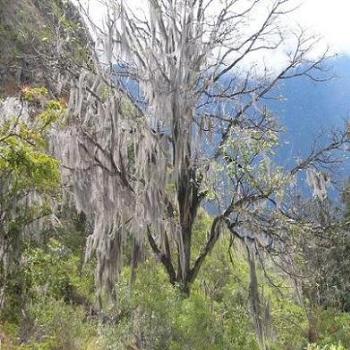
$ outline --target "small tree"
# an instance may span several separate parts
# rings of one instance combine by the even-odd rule
[[[314,165],[331,151],[341,146],[346,140],[345,135],[339,135],[331,146],[313,153],[293,169],[283,170],[272,162],[273,150],[278,142],[278,125],[264,103],[264,99],[273,96],[273,89],[278,82],[303,75],[317,81],[326,52],[314,60],[309,59],[317,40],[302,30],[294,31],[283,29],[282,20],[292,9],[292,0],[231,0],[220,2],[209,0],[158,1],[148,0],[148,13],[142,16],[132,11],[123,1],[106,1],[107,17],[103,28],[94,24],[84,6],[80,7],[97,38],[94,71],[83,71],[73,84],[67,128],[61,132],[57,140],[57,148],[66,170],[72,180],[73,190],[78,209],[84,211],[94,223],[94,230],[88,243],[87,256],[96,251],[97,259],[97,284],[111,290],[121,265],[122,247],[126,236],[130,233],[135,241],[135,260],[146,241],[169,275],[169,281],[187,294],[204,261],[215,245],[223,227],[252,247],[272,248],[272,239],[281,238],[288,226],[293,223],[284,207],[284,190],[293,183],[299,171]],[[193,226],[200,206],[211,208],[213,220],[200,254],[196,258],[192,256]],[[250,57],[256,54],[282,54],[284,65],[280,70],[263,64],[252,65]],[[313,178],[325,184],[315,166],[312,172]],[[129,89],[135,81],[141,89],[140,95]]]
[[[19,275],[22,255],[25,243],[31,238],[30,234],[37,233],[41,226],[42,219],[51,213],[51,200],[56,195],[60,180],[59,166],[58,161],[47,154],[47,146],[46,135],[48,128],[63,112],[63,107],[59,102],[46,100],[47,89],[35,88],[23,90],[23,101],[16,98],[9,98],[0,104],[1,123],[0,128],[0,275],[0,312],[6,305],[9,310],[15,306],[6,299],[10,288],[15,284],[12,296],[17,304],[21,302],[24,282],[23,277]],[[11,317],[15,317],[16,314],[13,309]],[[44,108],[38,107],[42,103]]]

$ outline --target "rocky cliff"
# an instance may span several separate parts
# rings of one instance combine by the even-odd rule
[[[68,70],[74,70],[74,66],[83,64],[89,57],[87,48],[89,40],[84,29],[77,10],[69,1],[61,0],[0,0],[0,96],[4,97],[15,94],[24,86],[44,86],[55,96],[63,94],[66,84],[66,74]]]

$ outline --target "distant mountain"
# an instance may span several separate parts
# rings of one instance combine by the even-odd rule
[[[295,159],[304,157],[310,150],[315,139],[318,137],[321,143],[327,142],[328,132],[335,128],[340,128],[344,126],[346,120],[350,118],[350,57],[343,56],[339,56],[328,62],[329,74],[335,77],[325,82],[315,82],[305,77],[296,78],[283,81],[275,88],[273,95],[280,95],[284,97],[283,101],[268,100],[266,102],[269,108],[275,115],[286,131],[281,135],[281,144],[277,150],[276,159],[279,164],[290,167],[295,163]],[[144,102],[142,95],[137,83],[131,80],[124,80],[124,88],[137,100]],[[342,177],[350,176],[350,158],[344,164],[342,171]],[[120,66],[116,70],[123,72],[124,67]],[[345,153],[343,157],[349,157]]]
[[[270,108],[276,115],[286,130],[282,137],[282,144],[278,151],[277,160],[284,165],[289,164],[294,157],[301,157],[307,153],[310,149],[315,138],[319,137],[321,142],[327,142],[327,131],[336,128],[343,127],[346,120],[350,119],[350,57],[338,57],[329,62],[330,72],[335,74],[335,78],[325,82],[315,82],[307,78],[298,78],[285,81],[278,86],[277,93],[282,95],[285,99],[284,101],[272,102],[268,103]],[[345,165],[345,170],[350,168],[350,161],[348,160]]]

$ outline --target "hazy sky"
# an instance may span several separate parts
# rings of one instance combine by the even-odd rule
[[[309,27],[323,35],[325,39],[337,52],[350,54],[350,0],[304,0],[304,3],[298,14],[298,17],[303,25]]]
[[[290,16],[290,20],[299,22],[303,26],[323,36],[325,41],[338,53],[345,53],[350,55],[350,0],[295,0],[303,3],[297,12]],[[102,5],[98,4],[98,0],[81,0],[89,3],[92,15],[98,18],[103,15]],[[134,3],[139,8],[146,7],[146,0],[123,0],[133,7]]]

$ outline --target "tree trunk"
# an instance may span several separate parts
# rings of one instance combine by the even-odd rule
[[[179,175],[178,188],[179,218],[181,230],[181,244],[179,245],[180,251],[178,252],[180,257],[178,269],[178,283],[179,281],[181,291],[187,296],[190,294],[191,272],[192,233],[193,227],[197,212],[200,202],[200,198],[198,192],[198,185],[196,182],[196,173],[195,169],[191,168],[189,164],[185,164],[188,166],[182,169]]]

